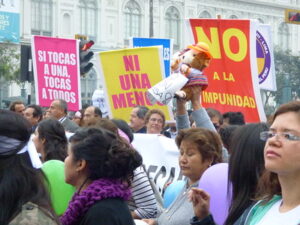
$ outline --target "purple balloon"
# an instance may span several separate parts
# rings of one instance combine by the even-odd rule
[[[210,167],[205,171],[200,179],[198,187],[204,190],[210,194],[210,211],[214,218],[216,224],[224,224],[227,217],[230,203],[230,195],[228,191],[227,185],[228,181],[228,163],[220,163]]]

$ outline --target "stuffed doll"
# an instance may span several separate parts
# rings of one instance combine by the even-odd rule
[[[187,100],[191,100],[192,94],[189,87],[194,86],[201,86],[204,91],[208,85],[208,81],[207,76],[202,73],[203,69],[208,66],[212,57],[209,51],[209,48],[207,44],[203,42],[198,42],[197,44],[188,46],[188,48],[180,52],[174,54],[171,64],[172,73],[180,73],[189,79],[183,88],[175,93],[175,97],[181,98]]]

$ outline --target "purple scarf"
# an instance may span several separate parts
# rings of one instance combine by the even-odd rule
[[[70,225],[78,223],[92,205],[96,202],[103,199],[112,198],[121,198],[125,200],[129,199],[131,195],[130,189],[120,182],[122,181],[110,179],[99,179],[93,181],[87,188],[80,193],[76,192],[69,203],[68,207],[64,214],[60,218],[61,223],[64,225]]]

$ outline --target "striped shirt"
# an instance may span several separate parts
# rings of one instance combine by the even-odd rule
[[[144,167],[138,167],[134,172],[134,176],[132,184],[132,196],[130,200],[128,201],[128,205],[130,210],[135,212],[138,217],[142,218],[155,218],[157,215],[157,205],[154,193],[151,186],[147,175],[143,168]]]

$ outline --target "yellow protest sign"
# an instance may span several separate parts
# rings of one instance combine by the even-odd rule
[[[146,106],[151,109],[154,108],[159,108],[166,114],[166,120],[172,120],[172,113],[168,106],[156,104],[152,105],[146,96],[146,91],[154,85],[163,79],[164,64],[162,54],[162,48],[156,46],[154,47],[147,47],[117,50],[102,52],[99,53],[99,57],[102,79],[103,79],[106,98],[109,108],[109,114],[111,118],[119,118],[128,121],[132,108],[138,105],[142,106]]]

